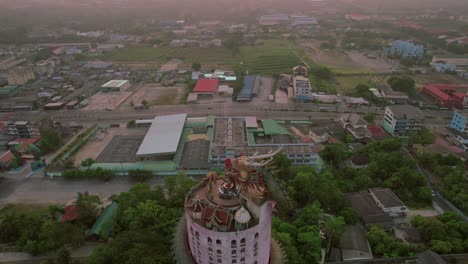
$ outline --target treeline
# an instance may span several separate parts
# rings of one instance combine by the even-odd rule
[[[367,167],[360,169],[339,166],[352,155],[345,144],[328,145],[321,153],[322,158],[330,164],[333,164],[331,172],[338,181],[339,189],[345,192],[353,192],[365,189],[377,187],[386,187],[391,189],[404,203],[414,206],[423,206],[430,205],[432,200],[431,190],[427,187],[425,177],[418,172],[415,161],[409,157],[403,149],[403,143],[397,138],[389,138],[384,140],[368,144],[356,152],[357,155],[365,156],[369,159],[369,163]]]
[[[428,169],[441,180],[433,183],[435,187],[442,195],[456,206],[460,210],[467,214],[468,214],[468,184],[464,176],[466,169],[462,161],[453,155],[449,155],[445,156],[440,154],[422,152],[417,154],[418,159],[424,167]]]
[[[171,247],[171,242],[175,224],[183,213],[183,204],[186,195],[189,191],[197,182],[188,177],[182,173],[176,176],[170,176],[165,178],[164,186],[157,186],[153,188],[146,184],[140,183],[135,185],[127,192],[118,195],[112,199],[120,205],[116,217],[116,224],[113,230],[112,239],[106,244],[100,246],[95,250],[91,256],[86,259],[86,264],[117,263],[146,263],[171,264],[174,262]]]

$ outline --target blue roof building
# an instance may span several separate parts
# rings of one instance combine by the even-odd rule
[[[423,57],[424,53],[424,48],[422,45],[418,45],[414,44],[411,42],[399,40],[395,40],[397,41],[392,42],[390,48],[386,49],[386,52],[389,53],[405,58],[419,58]]]
[[[260,77],[258,76],[250,76],[250,75],[244,77],[244,84],[237,97],[237,101],[250,101],[254,93],[260,89]]]

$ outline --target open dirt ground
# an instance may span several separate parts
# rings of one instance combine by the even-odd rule
[[[150,105],[167,105],[176,104],[180,103],[180,101],[184,94],[184,86],[182,85],[166,87],[160,85],[156,83],[148,83],[140,87],[130,96],[122,103],[122,107],[130,107],[132,103],[136,105],[141,103],[144,100],[148,101]]]
[[[78,166],[81,162],[81,161],[87,158],[91,158],[96,159],[101,152],[110,142],[114,136],[121,135],[145,135],[148,128],[136,128],[128,129],[125,124],[120,124],[121,127],[115,128],[109,128],[100,130],[95,133],[88,141],[72,158]]]
[[[118,107],[127,98],[131,95],[131,92],[98,92],[90,98],[89,104],[84,108],[87,110],[102,110],[107,109],[112,110]]]
[[[324,64],[338,71],[346,73],[347,72],[390,72],[399,68],[399,63],[393,60],[385,59],[373,54],[369,54],[369,57],[365,54],[355,51],[326,51],[320,49],[320,41],[307,40],[299,44],[305,49],[307,55],[314,61],[321,64]]]

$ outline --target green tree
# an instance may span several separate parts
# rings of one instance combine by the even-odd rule
[[[365,114],[363,118],[369,123],[374,123],[376,115],[377,114],[371,113],[369,113],[369,112]]]
[[[408,139],[408,145],[411,146],[414,144],[419,144],[426,145],[433,144],[435,139],[435,136],[433,132],[427,128],[423,128],[423,129],[411,133]]]
[[[201,70],[201,66],[200,62],[193,62],[191,68],[192,66],[192,70],[195,71],[199,71]]]
[[[135,128],[136,126],[136,121],[134,120],[130,120],[129,122],[128,120],[127,127],[128,128]]]
[[[339,211],[338,215],[344,218],[346,224],[353,225],[357,223],[359,219],[357,213],[350,207],[344,207],[343,209]]]
[[[320,229],[316,226],[306,226],[299,229],[297,237],[297,243],[298,251],[302,253],[304,261],[307,263],[319,263],[321,255],[321,239],[319,233]]]
[[[96,162],[95,161],[93,158],[90,157],[86,159],[81,162],[81,166],[85,167],[89,167]]]
[[[55,150],[62,146],[63,140],[61,136],[58,131],[52,128],[43,128],[45,129],[41,129],[40,133],[41,135],[41,139],[39,145],[42,153],[46,154]]]
[[[328,163],[332,166],[337,166],[347,159],[349,157],[350,153],[350,152],[346,145],[342,144],[330,144],[332,145],[327,145],[324,150],[320,152],[320,156]]]
[[[282,153],[275,155],[272,162],[273,168],[272,170],[275,176],[281,179],[286,180],[290,179],[292,173],[291,168],[291,162],[288,157],[285,154]]]
[[[403,92],[408,94],[409,95],[413,95],[416,93],[415,82],[411,77],[407,76],[391,76],[387,81],[387,82],[391,87],[394,90]]]
[[[141,182],[149,180],[152,176],[152,172],[150,171],[137,169],[135,170],[129,170],[128,173],[131,179],[136,181],[140,181]]]
[[[57,264],[69,264],[71,263],[70,252],[66,248],[62,246],[57,252],[56,254],[57,256]]]
[[[99,206],[100,208],[101,202],[99,196],[95,195],[92,195],[87,192],[83,192],[85,193],[78,193],[78,196],[76,201],[76,205],[78,208],[78,212],[79,220],[87,226],[91,226],[96,220],[98,216],[100,211]]]
[[[316,77],[323,80],[328,80],[332,78],[333,77],[333,73],[330,69],[330,68],[324,66],[320,66],[313,69],[313,75],[314,73]]]
[[[338,217],[330,217],[326,219],[323,229],[327,237],[327,251],[331,250],[331,246],[338,244],[340,239],[342,236],[346,228],[346,224],[344,218],[340,216]]]
[[[169,203],[176,205],[182,205],[185,199],[185,197],[190,190],[197,182],[191,178],[186,176],[185,172],[179,172],[177,176],[170,176],[166,177],[164,182],[164,186],[167,190],[169,195]]]

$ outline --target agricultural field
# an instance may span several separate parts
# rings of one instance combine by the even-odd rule
[[[233,69],[233,66],[241,63],[250,74],[264,74],[269,75],[277,73],[290,73],[293,66],[305,65],[301,58],[301,52],[292,42],[282,39],[266,40],[263,45],[253,46],[244,46],[240,48],[240,54],[233,56],[230,50],[223,47],[219,48],[211,48],[193,47],[181,48],[163,47],[159,48],[147,47],[128,47],[111,51],[100,56],[101,60],[112,61],[118,63],[135,63],[139,62],[145,64],[160,65],[170,59],[175,58],[183,60],[185,68],[190,68],[191,64],[196,61],[200,62],[205,70],[214,69]]]
[[[263,74],[268,75],[272,74],[289,73],[292,71],[292,67],[299,65],[304,65],[304,63],[300,57],[300,52],[294,44],[287,40],[266,40],[263,45],[242,47],[240,53],[237,59],[242,64],[249,74]]]

